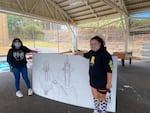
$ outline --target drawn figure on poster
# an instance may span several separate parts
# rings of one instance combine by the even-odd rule
[[[70,88],[71,74],[73,70],[73,67],[72,69],[71,65],[68,55],[65,61],[64,60],[64,65],[62,69],[64,73],[64,78],[65,82],[64,80],[65,84],[65,88]]]
[[[49,64],[48,62],[48,64],[44,64],[42,70],[43,68],[43,70],[45,74],[44,73],[45,81],[48,82],[49,80],[49,75],[48,77],[50,69]]]
[[[50,81],[52,81],[52,71],[50,67],[50,64],[48,63],[44,63],[42,67],[42,71],[44,72],[44,80],[45,82],[40,84],[43,86],[44,94],[45,95],[47,95],[49,91],[52,87],[52,85]],[[51,74],[50,75],[50,73],[51,73]]]

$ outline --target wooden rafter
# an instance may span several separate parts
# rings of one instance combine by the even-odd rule
[[[47,0],[48,2],[58,10],[60,11],[58,12],[61,12],[67,19],[71,21],[71,23],[75,24],[74,20],[63,10],[60,6],[53,1],[51,0]]]
[[[116,3],[115,3],[110,0],[99,0],[102,1],[107,5],[108,5],[120,13],[126,16],[128,15],[122,8],[118,7]]]

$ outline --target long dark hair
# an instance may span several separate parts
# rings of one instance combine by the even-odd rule
[[[97,36],[93,36],[95,37],[91,38],[91,40],[95,40],[99,42],[100,44],[101,42],[101,49],[106,49],[105,44],[105,42],[101,37]]]
[[[21,44],[21,48],[23,45],[22,41],[18,38],[14,38],[11,45],[12,48],[15,48],[14,45],[13,45],[16,40],[18,40]]]

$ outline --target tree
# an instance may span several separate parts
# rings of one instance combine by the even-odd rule
[[[8,17],[8,24],[9,38],[19,37],[20,38],[25,38],[32,39],[33,37],[33,32],[34,34],[34,38],[35,38],[39,39],[44,37],[44,35],[42,31],[43,27],[42,29],[42,22],[40,21],[34,21],[33,19],[29,18],[27,18],[19,16],[11,15],[6,16]]]

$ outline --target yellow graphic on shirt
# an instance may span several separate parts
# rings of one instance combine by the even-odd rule
[[[95,56],[92,56],[90,62],[90,64],[93,64],[91,65],[95,64]]]
[[[109,66],[112,71],[113,68],[113,63],[111,59],[109,62]]]

